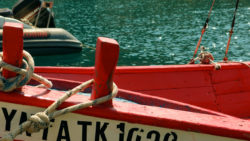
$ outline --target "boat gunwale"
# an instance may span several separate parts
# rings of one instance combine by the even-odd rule
[[[115,72],[116,74],[125,73],[143,73],[162,72],[177,72],[196,71],[216,71],[234,69],[248,69],[247,63],[250,66],[250,62],[242,62],[246,64],[241,64],[241,62],[234,62],[230,63],[218,63],[222,66],[220,70],[215,70],[215,66],[211,64],[205,64],[207,65],[201,64],[194,64],[174,65],[166,65],[146,66],[117,66]],[[73,74],[85,74],[94,73],[94,67],[66,67],[60,66],[62,67],[48,66],[36,66],[35,68],[35,72],[38,73],[54,73]]]
[[[211,114],[198,113],[180,110],[176,109],[163,108],[152,106],[136,104],[136,108],[134,103],[114,102],[113,107],[109,107],[101,106],[91,107],[73,112],[75,113],[82,114],[92,116],[109,119],[129,122],[132,123],[144,124],[152,126],[188,131],[214,135],[234,138],[243,139],[249,139],[250,131],[249,132],[250,122],[246,120],[239,118],[228,116],[219,115]],[[46,108],[56,99],[54,98],[60,97],[61,94],[57,93],[53,93],[53,95],[47,94],[36,95],[36,94],[29,91],[35,90],[35,92],[44,92],[44,89],[31,87],[32,86],[24,86],[23,90],[20,95],[18,92],[11,93],[13,94],[0,93],[0,101],[5,102],[17,104],[33,106],[37,107]],[[86,101],[86,96],[80,95],[74,95],[77,97],[72,97],[61,105],[59,109],[67,107],[73,105],[77,103],[84,98]],[[28,91],[30,95],[24,94]],[[131,110],[132,107],[135,110]],[[244,122],[244,125],[240,124]]]

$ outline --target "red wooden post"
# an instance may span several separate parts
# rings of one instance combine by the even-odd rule
[[[111,93],[113,86],[113,75],[118,61],[119,51],[119,45],[116,40],[103,37],[98,37],[97,41],[96,50],[95,65],[94,82],[93,91],[91,97],[92,100],[97,98],[105,96]],[[103,104],[106,105],[111,106],[112,104],[112,100],[111,100]]]
[[[3,40],[2,44],[3,50],[3,61],[9,64],[11,64],[18,67],[21,67],[23,54],[23,24],[18,23],[14,23],[6,22],[3,26]],[[16,73],[8,71],[3,69],[3,71],[2,75],[6,78],[10,78],[16,76]]]

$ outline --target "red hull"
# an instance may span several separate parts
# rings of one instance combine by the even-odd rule
[[[250,113],[249,109],[250,105],[250,70],[246,65],[239,63],[223,63],[220,70],[214,70],[214,65],[181,65],[159,66],[153,66],[121,67],[117,67],[114,77],[114,80],[120,89],[117,97],[121,97],[138,103],[141,105],[136,105],[128,103],[123,103],[115,102],[114,107],[115,111],[111,108],[96,107],[93,112],[91,108],[77,112],[80,113],[100,117],[156,126],[191,131],[197,131],[210,134],[241,139],[245,139],[250,140],[249,136],[250,132],[250,123],[249,121]],[[81,68],[77,67],[37,67],[35,71],[53,81],[55,88],[65,90],[73,87],[77,85],[81,82],[93,78],[94,67]],[[42,105],[35,102],[31,104],[32,100],[25,104],[47,107],[52,102],[42,102]],[[82,99],[78,96],[65,103],[63,107],[74,103]],[[23,104],[23,100],[10,100],[9,96],[4,100],[17,103]]]
[[[173,100],[221,112],[234,116],[245,118],[250,117],[250,111],[245,107],[250,107],[250,70],[246,65],[238,63],[225,63],[220,65],[222,66],[221,70],[214,70],[214,65],[181,65],[157,66],[117,67],[114,77],[114,81],[118,86],[119,88],[142,93],[149,95]],[[67,90],[67,86],[72,87],[63,81],[75,82],[76,83],[85,81],[93,77],[94,67],[88,67],[84,68],[76,67],[67,68],[61,67],[37,67],[34,71],[50,79],[55,82],[54,86],[58,88],[64,86]]]
[[[91,116],[142,124],[175,129],[187,131],[191,131],[233,138],[250,140],[250,125],[249,118],[250,114],[249,110],[250,104],[250,70],[247,66],[237,63],[231,64],[222,64],[222,70],[214,70],[212,65],[186,65],[164,66],[136,67],[118,67],[114,76],[114,80],[120,89],[117,97],[123,97],[139,104],[119,102],[114,101],[113,107],[96,107],[75,111],[78,113]],[[93,67],[88,68],[37,67],[36,72],[51,79],[57,89],[69,89],[80,83],[80,81],[85,81],[93,77]],[[44,91],[44,89],[33,88],[29,86],[25,86],[22,90],[23,95],[17,94],[1,94],[1,101],[12,103],[42,107],[47,107],[62,94],[61,92],[51,91]],[[75,95],[64,103],[61,107],[62,108],[87,100],[88,97],[80,95]]]
[[[28,136],[24,133],[16,138],[26,140],[79,140],[82,136],[82,140],[86,140],[87,132],[87,126],[92,124],[96,126],[91,133],[91,140],[118,140],[118,135],[120,141],[127,139],[129,141],[133,139],[137,141],[151,139],[168,141],[171,137],[173,141],[180,140],[199,140],[212,141],[210,140],[230,141],[240,139],[250,140],[250,113],[249,109],[250,105],[250,70],[249,68],[250,62],[243,63],[227,63],[221,64],[221,70],[215,70],[213,65],[188,65],[125,67],[118,67],[113,77],[113,74],[118,57],[119,46],[116,41],[105,38],[98,38],[96,62],[95,70],[91,67],[87,68],[37,67],[34,71],[53,81],[55,89],[64,90],[71,89],[82,82],[94,78],[93,91],[91,96],[81,95],[72,95],[70,91],[66,96],[68,99],[60,105],[60,101],[55,103],[61,109],[69,106],[88,101],[97,97],[105,96],[110,97],[109,92],[113,90],[112,83],[113,78],[119,88],[118,97],[131,101],[119,101],[116,99],[105,104],[93,106],[75,111],[75,114],[70,113],[55,119],[53,127],[47,129],[50,120],[53,120],[54,116],[48,117],[51,113],[46,110],[45,114],[47,122],[42,134],[32,134],[32,136]],[[16,127],[20,129],[28,129],[18,125],[29,119],[27,115],[39,112],[50,105],[65,93],[57,90],[51,90],[29,86],[23,86],[22,89],[9,93],[0,92],[0,136]],[[34,124],[34,128],[38,128],[37,123],[45,124],[41,122],[28,121],[28,123]],[[68,129],[68,122],[79,126]],[[105,131],[109,125],[110,129],[109,135],[105,135]],[[80,132],[71,139],[69,134],[75,134],[75,132]],[[91,92],[91,87],[83,92]],[[125,125],[131,129],[125,130]],[[55,137],[54,133],[58,133],[57,138]],[[133,138],[135,132],[138,134]],[[115,55],[110,55],[115,51]],[[93,103],[98,103],[96,99]],[[13,134],[9,136],[13,139]]]

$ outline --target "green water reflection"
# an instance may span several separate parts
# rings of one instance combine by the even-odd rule
[[[97,37],[102,36],[116,39],[119,43],[121,48],[118,65],[153,65],[176,64],[186,64],[190,59],[200,36],[202,27],[207,17],[212,1],[212,0],[129,0],[55,0],[54,9],[56,20],[56,25],[69,31],[86,45],[91,48],[85,48],[79,53],[66,55],[40,56],[35,56],[36,65],[77,66],[94,66],[94,49]],[[202,45],[207,46],[209,50],[214,56],[217,62],[222,60],[227,42],[228,38],[228,32],[230,29],[236,0],[220,0],[215,2],[208,29],[203,37]],[[230,44],[229,59],[240,61],[250,61],[250,0],[240,0],[233,37]],[[15,1],[11,0],[7,2],[4,0],[0,0],[1,7],[11,7]]]

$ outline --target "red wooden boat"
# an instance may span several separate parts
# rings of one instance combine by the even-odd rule
[[[0,92],[0,131],[1,141],[16,139],[18,140],[37,141],[41,140],[56,141],[64,140],[71,141],[89,141],[93,140],[114,141],[217,141],[225,141],[250,140],[250,123],[249,119],[250,115],[250,70],[249,68],[250,62],[238,63],[220,63],[221,69],[216,71],[213,65],[204,65],[200,64],[194,65],[145,66],[129,67],[119,67],[115,68],[117,62],[119,51],[119,45],[115,40],[102,37],[97,39],[96,62],[95,67],[36,67],[35,72],[47,78],[53,82],[53,89],[48,89],[35,87],[36,81],[31,81],[30,85],[26,85],[12,92]],[[3,41],[4,47],[3,60],[8,63],[13,65],[20,66],[20,58],[22,58],[22,25],[10,23],[5,23]],[[72,96],[64,102],[57,102],[55,111],[46,108],[61,97],[68,90],[78,85],[85,85],[84,81],[87,81],[86,88],[83,92]],[[58,110],[81,103],[87,103],[87,108],[77,110],[67,114],[64,110],[58,118]],[[17,74],[7,71],[4,64],[0,63],[4,69],[2,75],[6,78],[12,78]],[[117,97],[102,103],[98,100],[103,97],[110,98],[115,95],[117,90]],[[113,80],[119,88],[118,91],[112,84]],[[40,116],[42,111],[46,117]],[[8,88],[8,85],[0,86]],[[85,93],[92,93],[91,96]],[[94,86],[89,86],[91,82]],[[71,95],[71,91],[66,93]],[[88,81],[93,78],[95,80]]]

